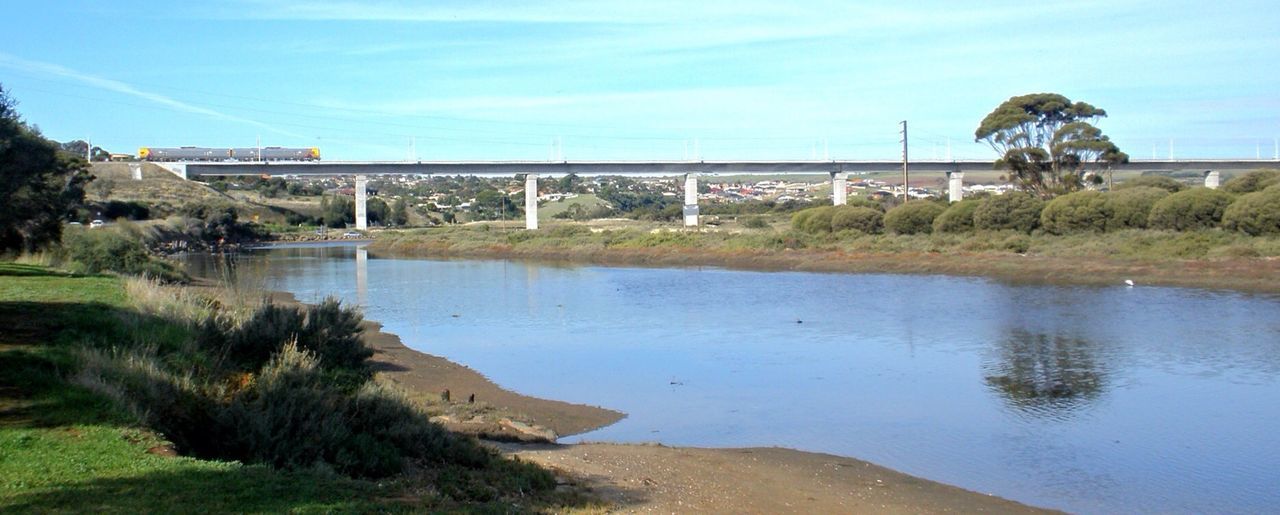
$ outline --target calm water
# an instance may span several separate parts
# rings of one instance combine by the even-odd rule
[[[239,278],[312,300],[331,294],[357,304],[411,347],[471,366],[507,388],[533,395],[618,409],[630,416],[611,427],[563,439],[725,447],[779,446],[857,457],[916,475],[1037,505],[1083,512],[1280,512],[1280,296],[1150,287],[1079,287],[1010,285],[983,279],[936,276],[854,275],[548,265],[513,261],[450,261],[358,258],[356,247],[277,248],[256,253],[238,263]]]

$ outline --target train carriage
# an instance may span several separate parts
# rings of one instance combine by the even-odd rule
[[[258,148],[221,148],[187,147],[168,148],[162,147],[144,147],[139,149],[139,158],[144,161],[163,161],[167,162],[180,161],[212,162],[233,161],[316,161],[320,160],[319,148],[262,147],[260,156]]]

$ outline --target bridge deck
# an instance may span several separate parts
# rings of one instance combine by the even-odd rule
[[[210,162],[156,163],[168,167],[185,167],[185,176],[214,175],[311,175],[315,176],[409,174],[509,176],[519,174],[560,175],[571,173],[579,175],[671,175],[688,173],[749,174],[815,174],[837,172],[889,172],[901,170],[901,161],[679,161],[424,161],[334,161],[312,162]],[[1280,161],[1270,160],[1140,160],[1116,166],[1115,170],[1160,171],[1211,170],[1226,171],[1262,168],[1280,168]],[[909,162],[911,172],[988,171],[993,170],[993,162],[980,160],[952,161],[922,160]]]

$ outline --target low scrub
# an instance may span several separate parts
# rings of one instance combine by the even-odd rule
[[[1040,215],[1040,224],[1047,233],[1060,235],[1077,232],[1104,232],[1109,216],[1106,197],[1102,192],[1086,190],[1059,196],[1046,204]]]
[[[819,234],[832,232],[832,222],[835,211],[835,206],[823,206],[804,210],[799,212],[793,216],[793,228],[800,231],[811,234]]]
[[[933,232],[933,223],[947,208],[935,202],[927,201],[918,201],[903,204],[889,210],[884,216],[884,225],[887,230],[896,234],[925,234]]]
[[[1280,170],[1262,169],[1264,170],[1255,170],[1233,178],[1224,183],[1221,189],[1226,192],[1236,194],[1240,194],[1251,193],[1261,191],[1275,184],[1280,184]]]
[[[1170,193],[1175,193],[1187,189],[1187,185],[1175,179],[1165,176],[1142,176],[1127,180],[1116,186],[1117,191],[1133,188],[1148,187],[1158,188],[1166,191]]]
[[[1273,185],[1261,191],[1246,194],[1240,197],[1228,206],[1223,214],[1222,225],[1224,229],[1239,231],[1254,236],[1269,234],[1280,234],[1280,185]]]
[[[951,204],[934,220],[933,231],[939,233],[953,233],[970,232],[974,230],[974,212],[981,201],[977,199],[965,199]]]
[[[1127,229],[1139,229],[1147,227],[1152,208],[1160,200],[1170,195],[1169,190],[1157,187],[1141,186],[1136,186],[1107,193],[1104,198],[1104,207],[1108,216],[1105,230],[1111,232]]]
[[[1019,192],[1013,192],[982,199],[974,211],[974,228],[980,230],[1012,230],[1029,233],[1039,226],[1041,212],[1044,207],[1044,202],[1031,194]]]
[[[885,221],[885,216],[881,211],[869,207],[845,205],[833,208],[829,231],[833,232],[852,231],[867,234],[876,234],[882,232]]]
[[[354,390],[371,376],[365,361],[374,354],[360,339],[362,318],[356,310],[343,307],[338,300],[331,297],[316,305],[300,307],[267,303],[258,308],[248,319],[238,324],[233,324],[225,318],[211,317],[201,325],[197,340],[200,347],[236,371],[247,372],[261,367],[288,345],[293,345],[316,356],[334,383]]]
[[[154,256],[150,253],[140,237],[122,230],[106,229],[76,229],[65,232],[62,245],[70,270],[81,273],[98,273],[106,271],[129,275],[152,277],[167,282],[186,282],[186,276],[170,263]]]
[[[760,229],[769,228],[770,226],[767,220],[761,216],[751,216],[743,219],[742,224],[744,227],[754,229]]]
[[[1196,229],[1213,228],[1218,226],[1228,205],[1232,202],[1233,196],[1227,192],[1205,188],[1194,188],[1188,190],[1172,194],[1155,203],[1149,216],[1148,227],[1156,229],[1185,231]]]
[[[359,341],[361,316],[333,299],[305,308],[263,304],[245,316],[220,314],[221,304],[234,297],[198,298],[189,290],[170,289],[149,281],[131,281],[126,290],[138,297],[138,315],[182,332],[166,336],[186,337],[189,344],[150,343],[145,331],[135,340],[117,338],[81,348],[74,382],[112,400],[139,423],[162,434],[183,454],[209,459],[267,465],[280,469],[334,473],[357,478],[382,478],[409,471],[430,471],[432,484],[445,497],[460,501],[484,501],[554,489],[554,476],[539,467],[506,459],[469,438],[455,435],[430,422],[427,414],[401,395],[369,380],[367,360],[373,353]],[[182,309],[161,305],[170,302],[192,304]],[[335,371],[352,373],[336,377]]]

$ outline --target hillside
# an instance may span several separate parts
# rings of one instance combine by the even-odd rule
[[[319,200],[315,197],[301,197],[293,199],[267,199],[254,192],[242,192],[222,193],[201,182],[185,180],[152,163],[142,163],[142,180],[134,180],[128,163],[92,163],[91,172],[96,178],[86,190],[86,200],[98,202],[109,201],[135,201],[145,203],[160,213],[173,212],[188,204],[200,202],[228,203],[235,206],[243,219],[283,224],[289,210],[314,216],[319,213]]]

